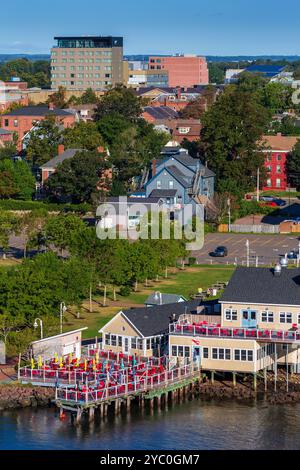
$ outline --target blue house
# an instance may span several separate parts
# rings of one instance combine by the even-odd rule
[[[157,197],[161,198],[166,206],[179,206],[183,207],[187,204],[201,204],[205,205],[212,200],[214,193],[215,174],[198,160],[191,157],[186,149],[178,147],[166,147],[161,154],[161,158],[152,161],[152,168],[147,181],[144,185],[145,197]]]

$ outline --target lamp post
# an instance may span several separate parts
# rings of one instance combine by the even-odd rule
[[[249,267],[250,261],[250,249],[249,249],[250,247],[249,240],[246,241],[247,255],[247,267]]]
[[[228,231],[230,234],[231,230],[231,201],[229,197],[227,201],[228,209]]]
[[[40,325],[40,329],[41,339],[43,339],[43,323],[41,319],[40,318],[36,318],[34,322],[34,325],[33,325],[35,329],[38,328],[38,321]]]
[[[63,331],[63,315],[66,311],[67,310],[66,306],[64,302],[63,301],[60,305],[60,332],[62,335]]]

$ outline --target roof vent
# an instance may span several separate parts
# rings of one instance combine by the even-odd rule
[[[282,271],[282,266],[278,263],[274,268],[274,275],[276,276],[280,276]]]
[[[162,305],[162,295],[158,290],[156,293],[155,291],[155,295],[154,298],[156,302],[159,302],[159,305]]]

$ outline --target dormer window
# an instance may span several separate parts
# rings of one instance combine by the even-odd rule
[[[190,132],[191,128],[189,127],[179,127],[178,130],[180,134],[188,134]]]

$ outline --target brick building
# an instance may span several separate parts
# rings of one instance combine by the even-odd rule
[[[0,127],[7,131],[15,132],[18,136],[18,150],[22,151],[23,145],[23,140],[30,130],[36,126],[41,121],[50,116],[54,116],[56,123],[65,127],[66,128],[73,126],[76,120],[76,116],[75,114],[62,109],[55,108],[50,105],[48,106],[29,106],[16,109],[11,112],[3,114],[0,118]]]
[[[274,136],[270,135],[263,136],[263,141],[265,149],[263,152],[265,155],[265,167],[267,171],[267,178],[264,190],[280,190],[284,191],[288,188],[286,169],[286,162],[287,156],[293,149],[299,138],[295,136],[285,136],[278,134]]]
[[[149,56],[149,70],[167,70],[169,77],[169,87],[175,87],[179,86],[184,87],[190,87],[196,85],[207,85],[209,82],[209,75],[207,63],[205,58],[191,55],[180,55],[182,56],[161,57]]]

